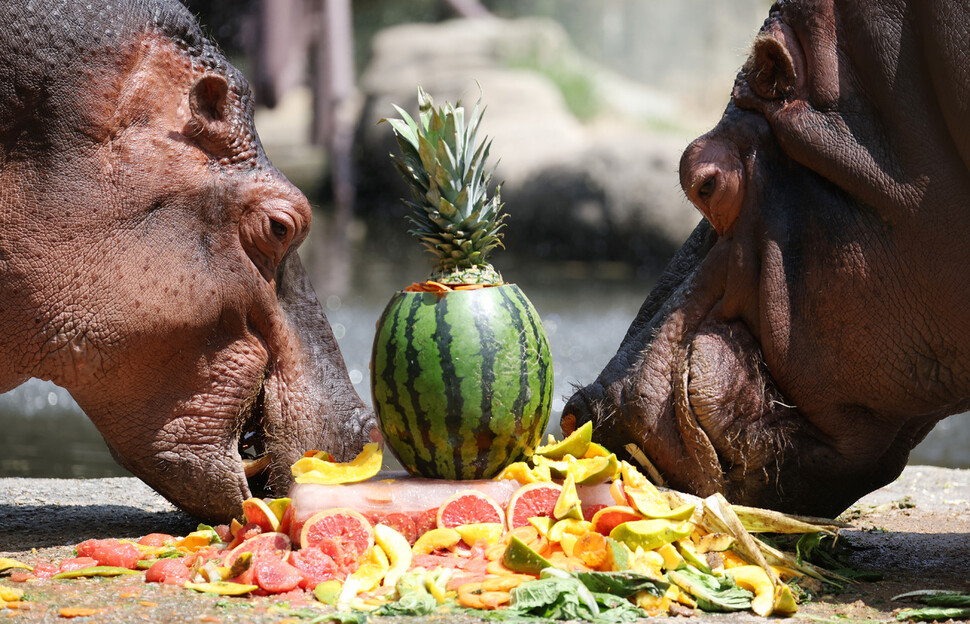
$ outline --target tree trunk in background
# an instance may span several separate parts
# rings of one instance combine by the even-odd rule
[[[350,276],[348,232],[353,216],[356,191],[352,151],[355,114],[353,103],[355,88],[354,46],[351,0],[314,0],[319,13],[318,28],[311,47],[314,71],[311,82],[313,92],[314,112],[311,141],[328,149],[334,210],[326,253],[325,279],[333,292],[342,293],[348,289]]]
[[[317,225],[326,227],[326,235],[315,271],[331,292],[343,292],[349,284],[348,231],[354,213],[355,183],[352,155],[353,144],[355,77],[351,0],[258,0],[253,29],[255,36],[250,54],[253,64],[252,83],[257,103],[272,108],[277,106],[287,92],[296,87],[308,85],[312,92],[312,117],[307,141],[326,150],[333,207],[330,223]]]
[[[353,177],[350,168],[349,154],[353,120],[346,109],[351,102],[355,87],[355,78],[351,0],[259,0],[256,16],[253,85],[258,103],[274,108],[288,91],[309,81],[313,96],[313,115],[310,139],[312,143],[326,148],[330,154],[335,199],[338,205],[353,203]],[[312,59],[310,76],[307,71],[308,59]]]
[[[306,17],[306,4],[304,0],[259,0],[255,20],[255,48],[251,54],[254,64],[252,86],[258,102],[270,108],[275,107],[287,91],[304,83],[307,64],[306,50],[310,33]]]
[[[312,81],[314,108],[312,140],[315,144],[327,147],[331,157],[331,170],[335,200],[338,207],[347,207],[352,210],[354,194],[354,180],[351,153],[352,148],[354,115],[350,108],[355,90],[353,32],[350,0],[319,0],[320,7],[319,31],[313,42],[314,64],[314,75]]]

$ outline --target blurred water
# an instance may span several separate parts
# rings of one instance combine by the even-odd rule
[[[507,280],[518,282],[539,312],[550,341],[554,372],[554,402],[549,431],[558,434],[559,415],[573,385],[591,382],[613,354],[650,286],[649,278],[638,279],[631,269],[612,265],[592,266],[573,264],[555,267],[521,265],[512,272],[499,265]],[[113,461],[100,435],[64,389],[35,379],[0,397],[0,476],[59,477],[103,477],[129,474]],[[322,244],[310,245],[304,260],[339,344],[352,382],[361,398],[370,406],[369,360],[376,323],[391,295],[411,282],[425,279],[430,264],[419,255],[354,251],[342,287],[327,283],[329,255],[315,255],[311,250],[327,248]]]
[[[554,370],[554,400],[549,432],[558,433],[558,419],[573,386],[591,382],[611,358],[651,286],[652,276],[641,276],[629,267],[610,265],[538,265],[512,260],[506,265],[496,264],[508,280],[517,282],[532,301],[542,319],[550,341]],[[0,477],[13,476],[78,478],[127,475],[112,459],[100,435],[66,391],[46,382],[32,380],[0,398]],[[337,287],[325,279],[332,258],[310,252],[304,257],[346,362],[350,377],[361,398],[370,405],[369,358],[376,322],[393,292],[413,281],[424,279],[428,266],[424,258],[402,252],[377,254],[355,250],[344,264],[345,279]],[[970,413],[945,419],[912,454],[911,463],[970,468]],[[310,250],[327,248],[319,244],[310,246]]]

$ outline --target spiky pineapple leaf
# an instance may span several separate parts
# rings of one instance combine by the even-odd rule
[[[420,88],[418,93],[419,113],[417,121],[398,106],[394,106],[401,119],[387,119],[396,137],[401,155],[391,155],[393,166],[410,185],[413,200],[403,200],[412,213],[407,217],[413,227],[410,231],[435,258],[434,279],[450,279],[452,284],[467,278],[470,283],[484,283],[480,280],[501,279],[488,263],[489,252],[502,246],[501,233],[505,217],[498,184],[492,197],[487,194],[493,171],[486,167],[491,141],[487,139],[478,144],[478,131],[484,110],[477,103],[469,116],[460,104],[435,107],[431,98]]]

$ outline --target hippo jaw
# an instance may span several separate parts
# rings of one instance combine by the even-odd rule
[[[640,465],[655,482],[703,496],[721,491],[732,503],[771,508],[791,513],[835,516],[865,493],[891,480],[904,466],[907,451],[932,425],[917,425],[915,433],[901,435],[891,426],[859,443],[828,424],[845,422],[840,406],[823,404],[820,410],[807,412],[786,396],[766,362],[765,339],[771,332],[734,316],[727,289],[730,245],[702,221],[645,303],[619,350],[595,382],[577,391],[563,410],[562,431],[567,434],[586,421],[594,422],[594,439]]]
[[[723,491],[733,503],[776,506],[781,492],[801,487],[796,483],[786,484],[784,475],[791,473],[789,464],[798,462],[793,450],[814,436],[811,425],[784,399],[766,367],[759,343],[743,322],[716,318],[724,290],[709,283],[723,278],[723,270],[717,269],[706,277],[707,285],[697,280],[704,273],[700,267],[680,276],[675,258],[673,273],[682,282],[675,286],[660,284],[657,290],[664,300],[648,299],[639,318],[653,312],[649,322],[632,327],[618,353],[595,382],[579,390],[565,406],[562,422],[564,434],[591,419],[598,440],[636,462],[657,482],[704,496]],[[707,254],[713,243],[711,228],[702,222],[680,255]],[[792,503],[780,505],[789,511],[819,510],[818,501],[809,501],[802,494],[780,497]],[[709,258],[704,263],[708,268],[720,265],[718,258]],[[824,496],[827,508],[836,511],[829,496]]]
[[[87,393],[77,393],[78,401],[101,431],[118,462],[183,510],[209,522],[226,522],[240,515],[243,501],[250,496],[285,496],[293,482],[291,467],[307,450],[326,450],[342,462],[353,458],[376,434],[376,418],[353,389],[335,339],[297,254],[284,258],[275,281],[275,295],[263,299],[246,321],[236,321],[240,333],[208,358],[209,362],[188,380],[175,373],[172,383],[160,384],[155,394],[167,400],[120,404],[93,401]],[[184,384],[189,392],[173,398],[171,386]]]

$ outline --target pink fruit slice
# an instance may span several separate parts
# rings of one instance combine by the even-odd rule
[[[549,482],[537,482],[525,485],[518,489],[511,498],[508,506],[507,513],[508,527],[512,529],[529,524],[528,519],[532,517],[553,517],[554,508],[562,490],[560,485]]]
[[[334,540],[344,547],[353,549],[357,554],[361,554],[374,545],[375,541],[373,527],[366,517],[356,511],[346,508],[334,508],[319,512],[310,517],[304,524],[300,536],[300,543],[302,548],[313,547],[326,540]]]
[[[247,522],[259,525],[264,532],[274,532],[279,531],[280,527],[279,520],[269,506],[260,498],[253,497],[243,501],[243,509]]]
[[[630,507],[624,506],[610,506],[601,509],[595,513],[591,519],[593,526],[593,530],[603,535],[609,535],[615,527],[625,522],[634,521],[643,519],[643,516]]]
[[[290,564],[299,570],[303,578],[299,585],[305,589],[311,590],[321,582],[335,578],[336,566],[332,557],[315,548],[309,548],[291,552],[289,560]]]
[[[283,593],[295,589],[303,579],[300,570],[286,562],[267,557],[262,557],[254,565],[254,580],[259,587],[270,593]]]
[[[283,533],[270,532],[272,533],[261,533],[249,538],[234,548],[223,560],[223,566],[231,567],[237,557],[244,552],[252,552],[254,556],[263,554],[276,556],[281,560],[286,560],[291,550],[291,540]]]
[[[438,528],[452,528],[466,524],[479,523],[497,523],[505,525],[505,515],[501,507],[489,496],[476,490],[467,489],[457,492],[442,503],[438,509],[436,521]]]

